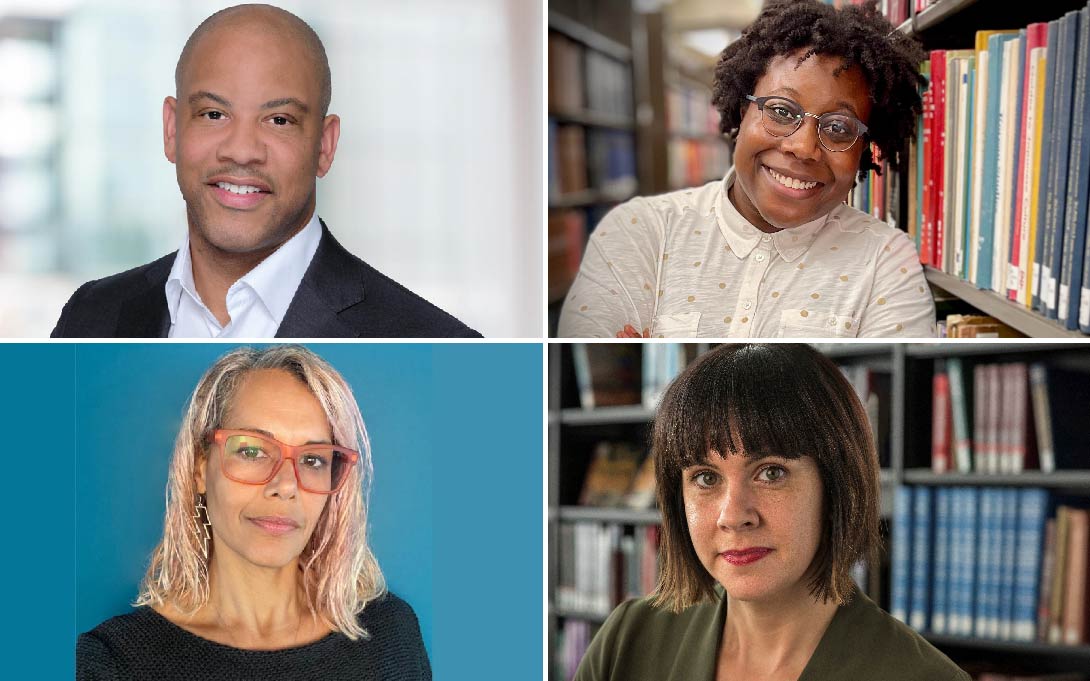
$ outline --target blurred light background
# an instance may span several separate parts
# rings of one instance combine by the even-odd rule
[[[341,116],[341,135],[334,166],[318,184],[318,211],[340,243],[373,266],[490,337],[540,337],[542,333],[542,0],[310,0],[273,2],[307,21],[323,39],[332,69],[333,91],[330,112]],[[186,229],[185,210],[172,166],[163,155],[161,106],[165,96],[174,94],[173,74],[178,54],[192,30],[214,11],[239,3],[187,0],[0,0],[0,336],[48,336],[66,299],[81,283],[138,266],[179,248]]]

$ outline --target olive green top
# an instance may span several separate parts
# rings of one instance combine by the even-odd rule
[[[727,601],[720,586],[716,588],[718,601],[702,603],[677,614],[650,605],[650,599],[629,600],[614,610],[591,643],[576,673],[575,681],[714,681],[720,637],[727,612]],[[867,597],[857,591],[849,604],[839,607],[798,681],[858,681],[874,679],[885,681],[970,681],[970,676],[912,629],[881,610]]]

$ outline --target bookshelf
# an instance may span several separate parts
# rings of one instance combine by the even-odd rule
[[[723,177],[731,162],[731,150],[725,138],[717,132],[718,116],[711,107],[713,59],[676,43],[666,11],[647,6],[637,10],[629,0],[601,0],[590,4],[579,0],[551,1],[548,16],[549,42],[549,263],[549,312],[551,332],[555,332],[561,303],[576,275],[588,235],[610,208],[637,195],[650,195],[701,184]],[[596,86],[587,60],[604,60],[616,67],[611,72],[620,85]],[[602,90],[618,89],[620,105],[606,109],[593,106],[592,94]]]
[[[1085,374],[1090,387],[1090,344],[1007,341],[964,344],[816,343],[816,347],[843,367],[850,381],[857,367],[883,378],[870,386],[884,386],[879,412],[888,429],[880,474],[882,522],[886,548],[881,564],[868,571],[866,590],[887,612],[891,607],[894,495],[898,487],[905,485],[933,490],[966,488],[1024,490],[1037,487],[1048,491],[1054,502],[1090,508],[1090,462],[1085,470],[1067,469],[1046,473],[1030,469],[1017,474],[933,472],[931,467],[932,445],[933,375],[944,363],[955,358],[964,363],[966,375],[971,377],[974,365],[1042,362],[1049,366]],[[558,607],[555,598],[563,548],[558,542],[560,529],[566,522],[622,525],[622,533],[637,533],[660,522],[657,509],[581,507],[577,502],[594,443],[601,439],[625,439],[646,444],[654,411],[639,404],[582,409],[574,365],[573,344],[549,344],[548,494],[550,679],[564,679],[562,669],[572,652],[562,647],[567,621],[585,622],[587,641],[604,620],[608,610]],[[1063,645],[935,634],[925,629],[924,636],[972,674],[991,670],[1068,672],[1090,670],[1090,644]],[[689,362],[714,344],[691,344],[687,353]]]
[[[934,257],[942,258],[941,253],[928,255],[927,236],[921,244],[920,229],[931,234],[935,227],[928,228],[926,215],[921,220],[918,202],[908,196],[917,183],[907,175],[916,173],[914,167],[897,178],[899,193],[896,210],[909,234],[915,236],[924,262],[925,275],[935,292],[940,323],[946,314],[955,313],[982,314],[996,318],[1019,333],[1029,337],[1053,338],[1072,337],[1085,338],[1086,334],[1057,321],[1055,312],[1047,313],[1036,310],[1026,289],[1032,289],[1030,262],[1039,272],[1040,252],[1035,253],[1036,260],[1025,255],[1035,251],[1032,246],[1025,252],[1011,236],[1020,233],[1019,220],[1014,187],[1020,182],[1031,182],[1023,179],[1036,177],[1040,185],[1040,196],[1047,196],[1050,177],[1047,167],[1031,166],[1032,170],[1026,171],[1023,164],[1017,167],[1011,166],[1013,174],[1007,196],[1012,197],[1011,215],[1001,216],[997,211],[994,224],[987,210],[975,210],[981,224],[1009,225],[996,232],[996,242],[986,245],[983,237],[973,246],[973,237],[967,233],[962,237],[962,229],[969,230],[974,220],[972,211],[978,207],[971,198],[966,198],[971,210],[965,213],[964,227],[960,226],[961,219],[954,216],[952,228],[948,208],[954,199],[948,196],[936,205],[938,211],[947,210],[945,244],[948,254],[953,247],[949,242],[957,243],[964,238],[966,265],[952,264],[947,254],[945,262],[935,262]],[[897,26],[900,32],[918,37],[927,50],[972,50],[976,44],[976,32],[983,30],[1019,30],[1038,22],[1047,22],[1061,18],[1066,12],[1080,10],[1088,4],[1083,0],[1058,0],[1046,3],[1005,3],[1002,12],[996,12],[995,4],[978,0],[944,0],[928,3],[927,7],[917,11],[915,2],[909,0],[907,10],[908,18]],[[970,252],[984,253],[993,248],[1001,251],[995,261],[1002,270],[994,275],[990,287],[1003,289],[998,293],[985,284],[978,268],[970,274],[968,262]],[[948,156],[959,139],[966,139],[965,152],[973,162],[978,151],[987,148],[981,141],[972,139],[978,126],[972,119],[968,121],[964,138],[951,131],[943,132]],[[1010,284],[1001,280],[1008,262],[1017,261],[1019,269],[1027,282],[1018,291],[1019,301],[1010,300],[1006,290]],[[955,195],[970,196],[975,185],[988,182],[986,172],[982,181],[975,171],[968,174],[974,181],[955,183]],[[975,63],[966,69],[976,83],[969,92],[969,106],[978,108],[974,97],[981,91],[979,82],[984,74]],[[1043,129],[1040,139],[1027,149],[1032,153],[1034,149],[1042,150],[1050,144],[1049,131],[1059,126]],[[1037,232],[1039,221],[1034,218],[1031,229],[1029,218],[1022,218],[1031,240]],[[956,99],[956,87],[946,86],[945,108],[950,110],[952,98]],[[1025,152],[1014,145],[1011,163],[1016,163]],[[1022,72],[1015,71],[1017,78],[1028,83],[1028,69],[1023,66]],[[1015,138],[1018,144],[1034,137],[1023,128],[1022,135]],[[904,151],[916,155],[920,152],[918,141]],[[1007,140],[996,132],[995,139]],[[949,194],[951,185],[947,183],[945,192]],[[957,58],[945,62],[949,67]],[[1078,290],[1073,290],[1071,295],[1078,297]],[[1059,200],[1062,206],[1065,200],[1061,194]],[[1020,45],[1025,52],[1025,41]],[[994,132],[988,127],[988,136]],[[978,62],[980,53],[974,54]],[[1046,77],[1039,80],[1044,85]],[[1077,266],[1070,271],[1080,271]],[[932,92],[942,89],[933,87]],[[1075,260],[1081,262],[1081,255]]]
[[[589,13],[577,3],[560,3],[548,12],[549,91],[548,106],[549,184],[548,199],[549,259],[549,303],[555,307],[562,300],[575,275],[590,230],[611,207],[637,194],[636,160],[637,128],[633,82],[633,52],[631,46],[631,24],[628,14],[615,12],[617,2],[607,2],[597,11]]]

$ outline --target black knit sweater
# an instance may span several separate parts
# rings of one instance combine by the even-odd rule
[[[206,640],[175,625],[150,608],[142,607],[128,614],[112,618],[78,638],[76,656],[76,677],[78,681],[98,681],[127,679],[236,681],[284,679],[299,680],[307,679],[368,681],[375,680],[431,681],[432,675],[416,617],[410,606],[393,594],[370,603],[359,616],[359,623],[370,633],[370,639],[352,641],[337,631],[313,643],[299,647],[272,651],[243,650]]]

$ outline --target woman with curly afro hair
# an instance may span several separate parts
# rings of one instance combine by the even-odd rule
[[[871,3],[837,8],[812,0],[770,0],[754,23],[721,53],[715,72],[714,97],[722,132],[734,140],[734,165],[724,178],[701,187],[630,200],[609,212],[592,234],[578,276],[564,304],[558,329],[561,337],[934,337],[934,306],[913,244],[905,233],[843,203],[856,180],[877,167],[871,146],[897,170],[904,166],[901,149],[914,130],[926,81],[917,69],[927,54],[915,39],[896,31]]]
[[[970,681],[968,675],[911,628],[887,614],[856,587],[851,570],[862,561],[874,565],[878,561],[880,505],[879,463],[866,412],[849,382],[834,362],[805,343],[723,344],[694,361],[668,388],[658,409],[650,437],[661,523],[658,587],[651,597],[626,601],[611,614],[592,641],[574,678],[580,681]]]

